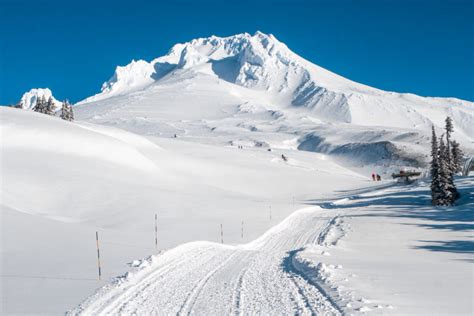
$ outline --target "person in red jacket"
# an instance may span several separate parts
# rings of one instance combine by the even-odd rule
[[[372,173],[372,177],[373,181],[376,181],[376,178],[375,173]]]

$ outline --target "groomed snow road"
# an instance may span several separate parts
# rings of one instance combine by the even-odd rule
[[[316,284],[308,280],[294,267],[292,258],[295,252],[306,244],[321,242],[324,233],[337,215],[335,211],[329,212],[318,207],[309,207],[296,212],[255,240],[247,244],[230,246],[207,242],[194,242],[185,244],[143,261],[132,271],[101,289],[70,313],[91,315],[104,314],[181,314],[216,315],[239,314],[263,314],[338,315],[343,313],[340,307]]]

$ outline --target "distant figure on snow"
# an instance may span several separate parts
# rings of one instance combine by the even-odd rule
[[[376,181],[376,178],[375,173],[372,173],[372,180],[375,181]]]
[[[377,177],[377,181],[381,181],[381,177],[378,173],[376,176]]]
[[[285,162],[288,161],[287,157],[286,156],[282,154],[281,157]]]

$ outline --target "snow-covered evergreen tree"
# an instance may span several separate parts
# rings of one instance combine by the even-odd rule
[[[454,169],[453,162],[451,148],[451,135],[453,132],[453,125],[452,120],[448,115],[445,120],[446,148],[446,155],[447,163],[452,173],[453,171],[454,173]]]
[[[68,101],[69,100],[65,100],[62,104],[61,114],[60,117],[65,120],[69,121],[73,121],[74,120],[74,116],[73,109],[71,105]]]
[[[462,171],[463,165],[463,159],[464,155],[460,147],[460,144],[455,140],[454,139],[451,143],[452,162],[453,168],[454,173],[458,173]]]
[[[445,120],[445,124],[446,136],[448,140],[450,138],[452,133],[453,133],[453,125],[452,120],[448,115]]]
[[[454,201],[457,195],[457,191],[454,183],[450,166],[448,162],[448,158],[449,154],[446,146],[443,137],[440,137],[439,144],[439,167],[438,171],[439,175],[440,191],[440,197],[437,205],[449,206],[454,204]]]
[[[46,101],[44,95],[40,98],[41,97],[37,97],[36,102],[36,104],[33,110],[40,113],[46,113]]]
[[[31,109],[36,112],[41,112],[41,102],[39,97],[37,97],[36,100],[34,107]]]
[[[50,96],[47,101],[44,107],[45,108],[44,113],[49,115],[54,116],[55,112],[54,110],[55,108],[54,102],[52,98],[52,96]]]
[[[432,158],[430,167],[431,179],[431,186],[432,205],[440,205],[440,199],[442,198],[440,181],[439,172],[439,158],[438,139],[435,132],[434,126],[432,126],[432,131],[431,154],[431,158]]]

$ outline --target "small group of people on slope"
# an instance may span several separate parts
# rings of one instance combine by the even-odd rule
[[[372,180],[375,181],[381,181],[381,176],[378,174],[372,173]]]

